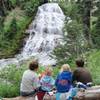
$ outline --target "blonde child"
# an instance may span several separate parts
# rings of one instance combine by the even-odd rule
[[[52,90],[55,83],[54,78],[53,80],[52,73],[53,69],[49,66],[47,66],[45,70],[45,74],[43,76],[40,80],[41,87],[40,90],[37,95],[38,95],[38,100],[43,100],[43,98],[46,92],[50,92]]]
[[[57,77],[55,83],[55,84],[57,91],[56,96],[56,100],[60,100],[60,95],[61,93],[65,93],[69,91],[72,85],[72,73],[69,65],[67,64],[63,64],[65,65],[62,65],[60,72]]]

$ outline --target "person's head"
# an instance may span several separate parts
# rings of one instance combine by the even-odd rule
[[[34,71],[38,69],[39,65],[38,66],[38,61],[37,60],[33,60],[29,65],[29,69]]]
[[[81,59],[77,59],[76,62],[77,67],[84,67],[84,61]]]
[[[51,76],[53,71],[52,67],[48,66],[47,66],[45,70],[45,75],[50,76]]]
[[[66,71],[70,71],[71,73],[71,69],[69,65],[70,64],[63,64],[61,68],[60,72]]]

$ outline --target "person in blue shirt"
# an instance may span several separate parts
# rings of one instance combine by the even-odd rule
[[[72,73],[69,65],[68,64],[64,64],[63,66],[62,64],[61,70],[57,77],[55,81],[55,85],[57,90],[56,96],[56,100],[60,100],[60,95],[61,93],[65,93],[69,91],[72,86]]]
[[[46,72],[44,76],[42,77],[40,81],[42,91],[43,90],[49,92],[53,89],[55,81],[53,77],[52,76],[52,71],[53,71],[51,67],[46,68],[46,69],[45,73]]]
[[[53,71],[51,67],[46,67],[45,71],[45,75],[43,75],[43,76],[40,80],[41,87],[40,90],[38,94],[38,100],[43,100],[43,98],[46,92],[49,92],[53,89],[55,82],[54,78],[52,76],[52,71]]]

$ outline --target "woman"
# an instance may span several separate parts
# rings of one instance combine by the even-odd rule
[[[23,96],[31,96],[36,94],[40,85],[39,82],[38,76],[36,72],[37,72],[38,68],[38,62],[36,61],[32,61],[29,65],[29,69],[24,72],[22,78],[20,89],[20,95]]]

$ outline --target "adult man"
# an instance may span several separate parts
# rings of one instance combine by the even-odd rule
[[[92,82],[92,78],[90,72],[89,73],[88,68],[87,70],[84,66],[84,61],[81,59],[80,59],[76,60],[77,69],[73,72],[73,74],[72,81],[75,82],[80,82],[86,85],[88,83]]]

